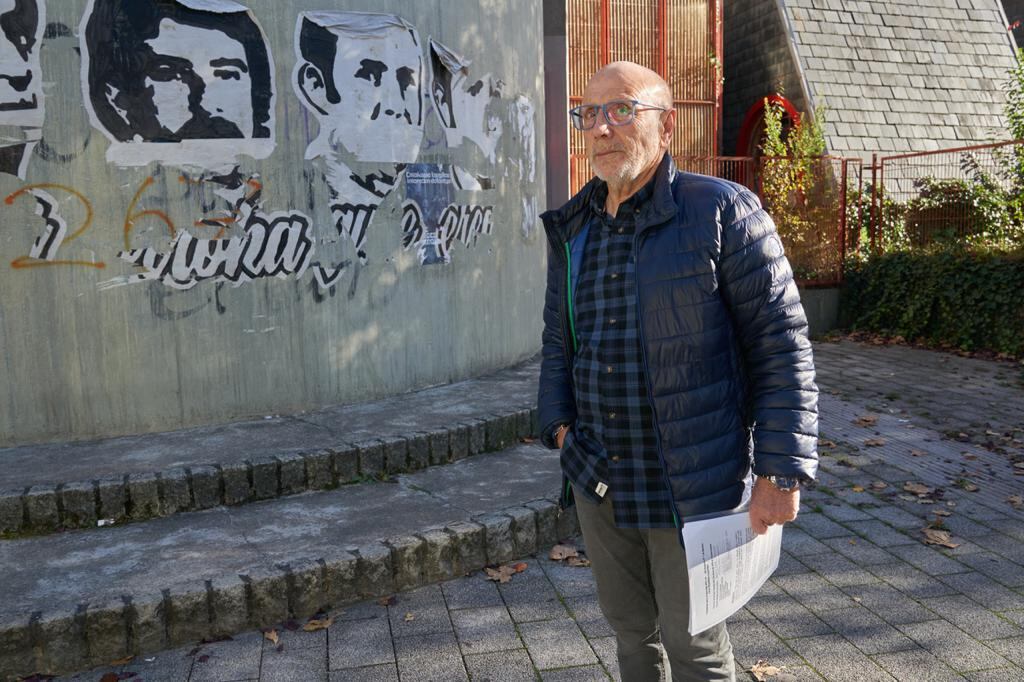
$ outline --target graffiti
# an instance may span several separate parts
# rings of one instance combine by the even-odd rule
[[[79,238],[93,223],[93,210],[91,202],[79,192],[67,186],[50,183],[41,183],[26,186],[7,196],[3,202],[7,205],[12,205],[20,196],[32,196],[36,202],[35,213],[43,219],[43,232],[34,240],[29,254],[17,257],[11,263],[11,267],[17,269],[53,266],[76,266],[103,269],[106,263],[94,261],[57,259],[57,252],[62,246]],[[81,202],[85,214],[79,227],[71,234],[67,234],[67,223],[59,211],[59,203],[48,190],[59,190],[67,193]]]
[[[491,235],[493,224],[493,206],[459,205],[452,205],[447,207],[441,216],[440,221],[441,230],[446,244],[449,249],[456,240],[461,242],[468,247],[475,243],[478,237],[483,234]]]
[[[403,233],[403,247],[408,248],[416,247],[422,263],[426,264],[423,259],[432,257],[430,249],[436,246],[438,255],[446,263],[451,262],[451,251],[453,244],[457,241],[469,247],[475,244],[480,235],[491,234],[493,225],[493,206],[462,205],[450,204],[444,208],[437,220],[436,230],[425,221],[421,207],[414,201],[408,201],[403,206],[403,214],[401,222]]]
[[[225,167],[242,154],[265,159],[273,149],[273,66],[265,36],[249,10],[232,0],[91,0],[82,27],[86,48],[82,61],[84,94],[92,123],[112,140],[107,159],[120,166],[140,166],[153,161],[206,168]]]
[[[0,0],[0,125],[13,127],[10,131],[6,131],[0,144],[0,172],[24,178],[28,159],[35,144],[40,138],[43,121],[43,100],[38,46],[42,40],[45,24],[45,6],[42,0]]]

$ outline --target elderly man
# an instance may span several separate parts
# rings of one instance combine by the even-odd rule
[[[669,87],[656,73],[631,62],[615,62],[598,71],[587,86],[582,105],[570,111],[572,123],[585,137],[588,156],[597,176],[563,207],[542,215],[551,246],[544,316],[543,354],[538,401],[544,444],[561,449],[564,507],[574,502],[597,584],[601,609],[616,633],[620,671],[625,682],[663,679],[668,662],[673,680],[732,680],[735,676],[731,647],[724,624],[690,637],[686,564],[679,529],[691,516],[735,509],[749,500],[750,521],[756,533],[796,518],[800,486],[816,473],[817,393],[806,319],[775,227],[752,192],[726,181],[677,171],[668,152],[676,117]]]

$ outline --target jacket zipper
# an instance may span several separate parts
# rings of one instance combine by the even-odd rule
[[[671,487],[664,456],[657,415],[650,386],[650,373],[646,351],[646,345],[639,288],[639,282],[636,277],[636,272],[639,261],[639,242],[643,233],[638,231],[634,238],[633,252],[634,266],[634,282],[637,310],[637,320],[640,337],[642,360],[645,374],[647,393],[652,415],[657,446],[657,451],[662,471],[663,481],[669,494],[669,499],[675,527],[680,528],[681,524],[674,496]]]

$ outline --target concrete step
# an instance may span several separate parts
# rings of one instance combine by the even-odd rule
[[[234,507],[220,507],[127,525],[0,541],[0,561],[5,573],[0,589],[0,669],[5,680],[37,672],[51,674],[72,671],[263,626],[456,576],[537,551],[577,532],[574,513],[560,513],[556,502],[560,479],[558,454],[531,443],[395,477],[388,482],[371,481],[322,492],[310,492]]]
[[[419,469],[509,447],[533,431],[539,362],[535,359],[483,377],[372,402],[328,408],[312,412],[179,431],[85,442],[44,444],[0,449],[0,538],[11,538],[135,521],[227,505],[237,505],[315,490],[328,490],[347,483]]]

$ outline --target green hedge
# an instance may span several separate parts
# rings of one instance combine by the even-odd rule
[[[896,252],[873,257],[866,261],[848,264],[841,300],[841,314],[844,325],[852,330],[873,332],[941,345],[950,345],[967,350],[987,350],[1024,357],[1024,253],[1006,254],[971,253],[945,250],[932,252]]]

